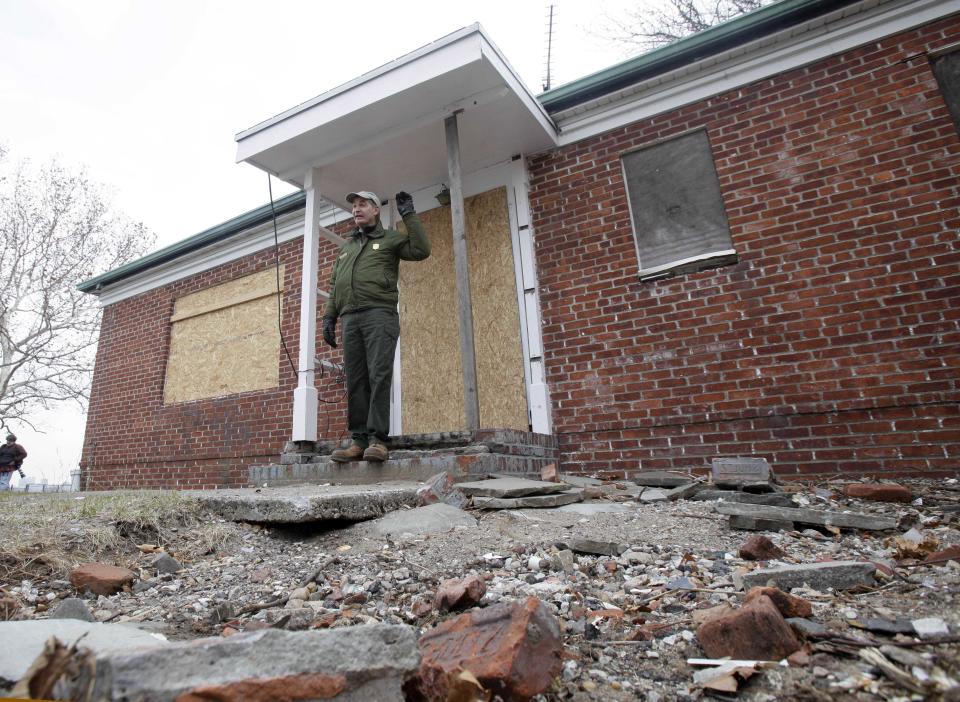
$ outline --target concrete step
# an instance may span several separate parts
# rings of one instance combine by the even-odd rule
[[[440,472],[447,471],[457,478],[467,479],[497,473],[525,476],[539,475],[540,469],[554,460],[552,458],[493,453],[488,450],[465,451],[448,448],[431,451],[391,451],[390,460],[384,463],[365,462],[337,463],[332,461],[328,455],[310,455],[307,462],[287,462],[249,467],[249,486],[271,486],[326,483],[345,485],[358,484],[370,484],[386,481],[423,481]]]

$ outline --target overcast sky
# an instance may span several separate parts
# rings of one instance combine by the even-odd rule
[[[544,70],[547,2],[487,0],[483,3],[374,1],[365,3],[213,1],[0,0],[0,139],[13,156],[41,162],[56,157],[69,166],[85,165],[91,178],[107,186],[116,207],[157,234],[157,247],[168,245],[268,202],[266,175],[251,166],[235,164],[234,134],[462,27],[479,21],[533,93],[540,93]],[[625,0],[555,1],[554,87],[623,60],[623,51],[594,37],[600,15],[615,16]],[[40,418],[45,434],[18,427],[18,436],[30,454],[25,466],[29,475],[59,483],[79,462],[84,416],[77,410],[65,410]],[[291,192],[290,186],[274,182],[274,197]]]

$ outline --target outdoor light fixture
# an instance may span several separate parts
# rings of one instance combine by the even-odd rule
[[[446,206],[450,204],[450,191],[445,184],[441,184],[441,190],[435,197],[438,202],[442,206]]]

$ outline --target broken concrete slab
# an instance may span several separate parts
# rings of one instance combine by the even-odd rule
[[[751,484],[768,482],[770,478],[770,466],[766,459],[751,457],[725,457],[712,459],[712,476],[714,484]]]
[[[564,474],[560,476],[562,482],[575,487],[599,487],[604,485],[604,481],[594,478],[583,476],[568,475]]]
[[[792,495],[785,493],[775,493],[759,494],[747,493],[734,490],[724,490],[704,489],[697,492],[688,499],[695,501],[703,501],[724,500],[729,502],[784,507],[796,507]]]
[[[542,495],[531,495],[512,498],[478,497],[473,497],[473,506],[480,509],[510,509],[533,508],[549,508],[572,504],[583,500],[583,492],[577,489],[552,494]]]
[[[434,700],[452,700],[450,686],[456,671],[469,671],[485,689],[506,700],[527,700],[547,690],[561,669],[562,645],[559,622],[550,608],[531,596],[526,601],[499,604],[471,611],[447,621],[424,633],[419,642],[423,660],[416,676],[408,683],[407,690],[411,699]]]
[[[730,528],[738,530],[763,531],[791,531],[795,528],[792,521],[759,518],[742,515],[730,515],[728,523]]]
[[[569,512],[589,516],[604,513],[621,513],[634,511],[631,508],[621,503],[601,501],[595,502],[582,502],[570,504],[558,507],[556,511]]]
[[[511,477],[502,477],[488,480],[458,483],[456,487],[468,496],[503,498],[514,498],[535,495],[546,495],[569,490],[569,486],[563,483],[559,483]]]
[[[614,542],[595,540],[583,538],[572,538],[563,543],[558,545],[559,548],[568,549],[573,552],[598,555],[617,556],[627,550],[627,545]]]
[[[194,493],[201,504],[229,520],[262,523],[303,523],[328,520],[360,521],[375,518],[405,506],[416,507],[418,483],[405,483],[399,482],[374,485],[304,486],[255,489],[237,489],[200,492]]]
[[[720,514],[793,522],[801,524],[872,530],[890,530],[896,528],[897,523],[895,519],[864,514],[794,508],[785,508],[738,503],[718,502],[713,508]]]
[[[417,535],[442,533],[459,526],[475,528],[477,524],[476,518],[467,512],[451,505],[440,502],[412,509],[399,509],[364,525],[364,529],[371,529],[373,533],[380,535],[393,535],[407,533]]]
[[[668,501],[667,491],[659,488],[646,488],[641,491],[637,497],[638,500],[644,503],[663,502]]]
[[[686,474],[676,473],[665,471],[645,471],[633,476],[633,482],[640,486],[673,488],[685,485],[691,482],[691,476]]]
[[[42,651],[46,642],[51,636],[55,636],[66,645],[71,645],[83,637],[82,645],[97,653],[114,651],[119,652],[142,647],[155,647],[168,645],[165,637],[147,632],[127,624],[91,622],[70,618],[0,622],[0,641],[6,642],[6,653],[0,656],[0,677],[9,680],[19,680]],[[11,655],[13,642],[15,642],[16,655]]]
[[[134,651],[104,653],[96,657],[96,676],[91,689],[70,689],[71,699],[79,699],[78,694],[88,694],[93,699],[148,699],[154,702],[194,699],[266,700],[271,699],[328,699],[334,697],[340,702],[403,701],[401,686],[405,677],[417,668],[419,658],[414,630],[406,626],[372,624],[331,630],[293,632],[271,629]]]
[[[875,564],[853,561],[833,561],[827,562],[784,566],[754,570],[746,573],[733,573],[735,587],[747,589],[757,586],[764,586],[772,582],[773,586],[785,591],[797,587],[807,586],[813,589],[823,591],[828,589],[843,590],[861,586],[872,586],[874,582]]]
[[[702,487],[702,483],[698,482],[690,482],[674,487],[666,492],[666,499],[669,501],[673,501],[681,499],[689,499],[695,495]]]

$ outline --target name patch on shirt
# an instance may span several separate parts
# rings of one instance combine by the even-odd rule
[[[378,250],[380,248],[380,244],[379,243],[374,243],[372,246],[373,251],[374,250]]]

